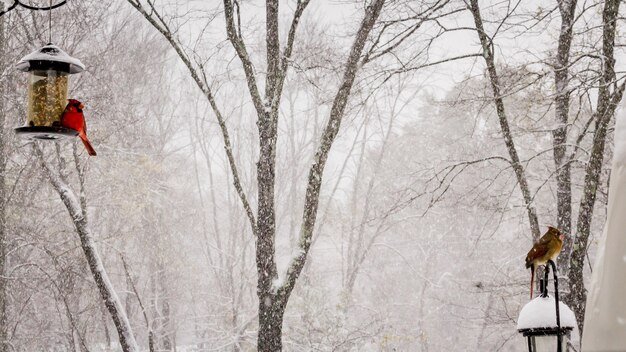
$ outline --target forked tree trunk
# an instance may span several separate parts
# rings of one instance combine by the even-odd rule
[[[257,123],[259,134],[259,159],[257,164],[258,206],[256,218],[241,184],[225,120],[219,109],[203,68],[197,68],[190,60],[183,47],[174,36],[167,23],[150,1],[145,8],[138,0],[126,0],[139,12],[166,38],[189,70],[190,74],[209,102],[221,129],[227,158],[233,177],[233,183],[250,223],[252,232],[256,237],[256,259],[258,276],[257,293],[259,300],[259,327],[257,345],[260,352],[273,352],[282,350],[282,324],[286,306],[297,279],[305,265],[315,226],[323,173],[330,149],[337,135],[356,75],[361,65],[362,55],[367,39],[382,10],[385,0],[373,0],[366,9],[364,18],[358,30],[348,58],[344,66],[344,74],[332,105],[329,118],[309,171],[304,205],[303,219],[298,241],[298,254],[292,259],[285,278],[280,281],[276,267],[274,242],[276,233],[274,200],[277,129],[280,101],[299,21],[310,0],[301,0],[297,2],[284,50],[280,51],[279,34],[279,2],[275,0],[266,0],[266,28],[267,66],[264,98],[257,85],[257,75],[240,31],[238,13],[239,4],[230,0],[223,0],[227,35],[241,63],[252,102],[258,118]]]
[[[264,352],[282,351],[282,324],[287,303],[297,280],[305,264],[312,240],[312,235],[314,231],[324,168],[331,148],[339,130],[346,106],[356,75],[358,71],[362,53],[369,34],[377,20],[386,0],[375,0],[367,8],[344,67],[344,74],[339,88],[335,96],[330,112],[330,117],[322,135],[320,143],[309,171],[307,187],[304,205],[303,220],[299,240],[299,254],[293,258],[287,271],[287,277],[273,285],[272,281],[276,280],[273,242],[275,236],[274,232],[265,234],[261,231],[263,218],[261,214],[266,214],[267,209],[262,210],[266,203],[259,202],[259,228],[257,244],[257,266],[259,274],[257,293],[259,297],[259,329],[257,346],[259,351]],[[260,157],[274,158],[272,154],[264,154],[262,149]],[[262,239],[262,235],[271,236],[271,239]],[[259,242],[263,245],[259,251]],[[265,176],[273,178],[273,174]],[[272,216],[275,209],[271,208]],[[274,275],[268,276],[272,271]],[[259,165],[264,161],[260,160]]]
[[[129,322],[122,302],[117,295],[110,280],[95,246],[94,240],[85,215],[86,210],[67,183],[62,175],[57,175],[45,159],[43,152],[37,145],[33,148],[38,155],[43,168],[53,187],[60,197],[68,212],[78,234],[85,257],[101,296],[118,332],[119,340],[121,347],[124,352],[138,352],[139,349]]]

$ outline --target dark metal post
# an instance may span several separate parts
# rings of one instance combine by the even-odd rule
[[[548,264],[544,268],[544,276],[543,280],[544,282],[544,286],[541,297],[545,297],[544,298],[548,296],[549,276],[550,269]]]
[[[555,294],[556,317],[557,331],[557,352],[562,352],[562,334],[560,321],[559,302],[558,279],[557,271],[555,263],[551,260],[548,260],[546,267],[546,279],[548,276],[548,269],[550,265],[553,270],[553,274]]]

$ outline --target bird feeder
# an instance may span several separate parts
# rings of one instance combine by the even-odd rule
[[[551,259],[548,264],[554,268],[554,274],[555,296],[551,297],[548,293],[547,284],[549,271],[546,266],[545,278],[540,280],[540,285],[541,295],[533,299],[522,308],[518,320],[517,329],[527,340],[528,352],[565,352],[569,350],[567,348],[569,336],[576,324],[575,315],[568,306],[558,300],[558,279],[556,273],[556,267]]]
[[[58,47],[50,43],[24,57],[15,65],[17,70],[29,73],[28,94],[28,102],[26,122],[24,126],[15,128],[15,133],[23,137],[34,139],[57,139],[61,137],[72,137],[77,135],[77,131],[60,126],[60,120],[67,103],[69,75],[82,72],[85,68],[79,59],[70,56]]]

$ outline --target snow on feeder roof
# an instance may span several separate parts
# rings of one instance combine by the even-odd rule
[[[573,312],[564,303],[558,302],[559,307],[557,311],[555,298],[548,295],[546,285],[541,296],[532,300],[523,307],[518,319],[517,329],[526,339],[529,352],[564,352],[568,350],[568,342],[570,334],[576,324],[576,320]],[[557,313],[560,318],[557,324]],[[558,295],[557,294],[556,301],[558,301]]]
[[[535,298],[523,307],[519,315],[517,327],[519,331],[530,329],[547,328],[557,328],[555,306],[555,298],[548,295],[547,297],[542,297],[540,296]],[[569,307],[563,303],[559,301],[560,324],[562,329],[573,329],[576,325],[575,315]]]
[[[50,43],[37,50],[23,57],[16,65],[16,69],[24,72],[28,72],[38,70],[48,70],[50,69],[70,74],[81,73],[85,68],[85,67],[80,60],[69,55],[57,46]]]
[[[78,134],[75,130],[61,126],[61,117],[67,104],[69,79],[70,74],[82,72],[85,67],[79,59],[72,57],[55,45],[50,43],[24,57],[15,66],[17,70],[29,73],[27,118],[24,126],[15,128],[15,133],[23,137],[34,139],[57,139],[61,137],[72,137]]]

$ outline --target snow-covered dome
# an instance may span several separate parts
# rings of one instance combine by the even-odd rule
[[[79,59],[72,57],[55,45],[49,43],[41,48],[23,57],[16,65],[16,69],[25,72],[38,69],[45,70],[52,68],[60,71],[72,74],[81,72],[86,68]]]
[[[519,315],[517,327],[518,330],[532,329],[537,328],[556,328],[557,326],[556,322],[555,299],[549,295],[546,297],[537,297],[525,305],[522,309]],[[576,325],[575,315],[569,307],[563,303],[559,301],[560,324],[562,328],[574,328]]]

